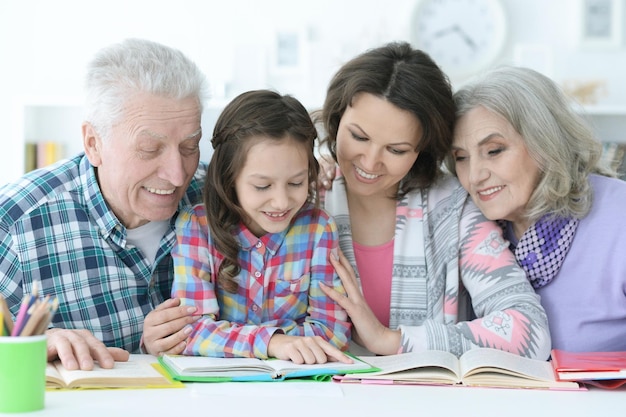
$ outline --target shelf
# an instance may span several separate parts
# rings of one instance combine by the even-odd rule
[[[21,121],[18,129],[19,135],[24,143],[29,142],[37,143],[41,142],[52,141],[60,143],[64,152],[64,156],[68,157],[77,154],[83,150],[81,125],[84,119],[83,104],[82,98],[74,97],[23,97],[21,101]],[[200,144],[202,160],[208,161],[213,153],[210,141],[213,131],[213,127],[219,115],[227,104],[228,100],[210,100],[205,104],[202,118],[203,138]]]
[[[24,160],[24,146],[26,142],[56,141],[62,144],[67,157],[82,151],[82,138],[81,127],[83,115],[83,97],[73,96],[21,96],[15,103],[15,116],[11,135],[16,137],[19,144],[14,153],[0,164],[0,183],[15,178],[23,174]],[[597,138],[605,142],[615,142],[626,143],[626,105],[588,105],[579,107],[579,111],[589,122]],[[210,161],[212,150],[210,141],[216,119],[230,100],[224,99],[207,101],[202,118],[203,138],[200,144],[202,161]]]
[[[626,143],[626,106],[612,105],[588,105],[581,108],[581,113],[590,125],[598,139],[604,142],[611,142]]]
[[[582,110],[587,114],[591,116],[621,116],[626,117],[626,106],[616,105],[587,105],[582,107]]]

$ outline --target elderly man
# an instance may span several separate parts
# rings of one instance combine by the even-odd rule
[[[176,353],[182,351],[186,338],[184,326],[194,320],[193,311],[179,306],[178,300],[169,298],[173,273],[170,251],[175,242],[173,222],[180,208],[200,201],[205,165],[199,164],[202,108],[206,95],[206,79],[194,63],[177,50],[147,40],[129,39],[101,50],[88,66],[85,122],[82,126],[84,152],[67,160],[26,174],[18,180],[0,188],[0,292],[7,300],[12,314],[17,314],[23,295],[32,291],[34,281],[38,281],[39,293],[58,297],[59,307],[48,332],[48,360],[59,358],[68,369],[92,369],[94,359],[103,367],[112,367],[115,360],[127,360],[129,352],[140,351],[141,337],[157,340],[161,350]]]

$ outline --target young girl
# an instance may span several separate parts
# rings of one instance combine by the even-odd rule
[[[316,130],[306,110],[296,99],[265,90],[242,93],[226,107],[216,123],[212,144],[214,151],[209,167],[204,192],[204,203],[181,213],[177,220],[177,244],[172,252],[175,270],[172,296],[181,299],[181,305],[194,306],[202,317],[193,325],[183,354],[222,357],[274,357],[301,363],[323,363],[330,360],[352,361],[340,351],[348,346],[350,330],[346,312],[320,290],[320,282],[336,287],[342,285],[328,259],[338,246],[336,223],[318,207],[311,183],[318,176],[318,165],[313,153]]]

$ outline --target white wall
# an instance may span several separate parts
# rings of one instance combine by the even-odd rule
[[[12,179],[22,172],[23,138],[31,130],[24,128],[23,104],[65,104],[73,108],[80,105],[82,98],[82,83],[86,64],[98,48],[127,37],[144,37],[179,48],[196,61],[209,77],[218,108],[228,98],[247,89],[269,87],[295,95],[310,108],[320,107],[328,79],[342,62],[367,48],[392,40],[409,40],[410,19],[418,0],[316,0],[306,3],[300,0],[110,0],[97,2],[85,0],[0,0],[0,124],[3,128],[3,150],[0,154],[0,183]],[[626,50],[624,46],[611,49],[584,50],[578,45],[579,0],[501,0],[505,6],[509,22],[509,39],[499,62],[515,64],[515,51],[541,46],[550,58],[538,67],[560,83],[571,79],[588,80],[602,79],[606,84],[606,94],[600,98],[599,104],[626,106]],[[294,70],[283,70],[272,64],[276,32],[298,32],[306,39],[302,64]],[[72,136],[70,150],[80,149],[80,115],[70,111],[68,120],[40,120],[39,132],[46,131],[47,123],[66,125],[63,135]],[[205,137],[210,136],[210,123],[219,111],[215,110],[207,116]],[[457,85],[464,80],[452,80]]]

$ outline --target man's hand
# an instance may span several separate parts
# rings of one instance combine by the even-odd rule
[[[268,356],[284,360],[290,360],[295,363],[300,364],[312,364],[336,361],[347,363],[353,363],[352,359],[346,355],[337,348],[319,336],[291,336],[280,333],[275,333],[271,338],[268,347]]]
[[[47,355],[48,361],[52,361],[60,359],[64,367],[69,370],[92,370],[96,360],[101,368],[113,368],[115,361],[127,361],[130,353],[120,348],[107,347],[87,330],[82,329],[80,330],[52,328],[46,332],[47,338]]]
[[[198,320],[201,316],[193,314],[197,311],[196,307],[181,306],[179,299],[175,298],[166,300],[147,315],[144,322],[143,339],[145,350],[152,355],[158,356],[165,353],[172,354],[181,354],[185,348],[187,339],[192,329],[188,325]]]

